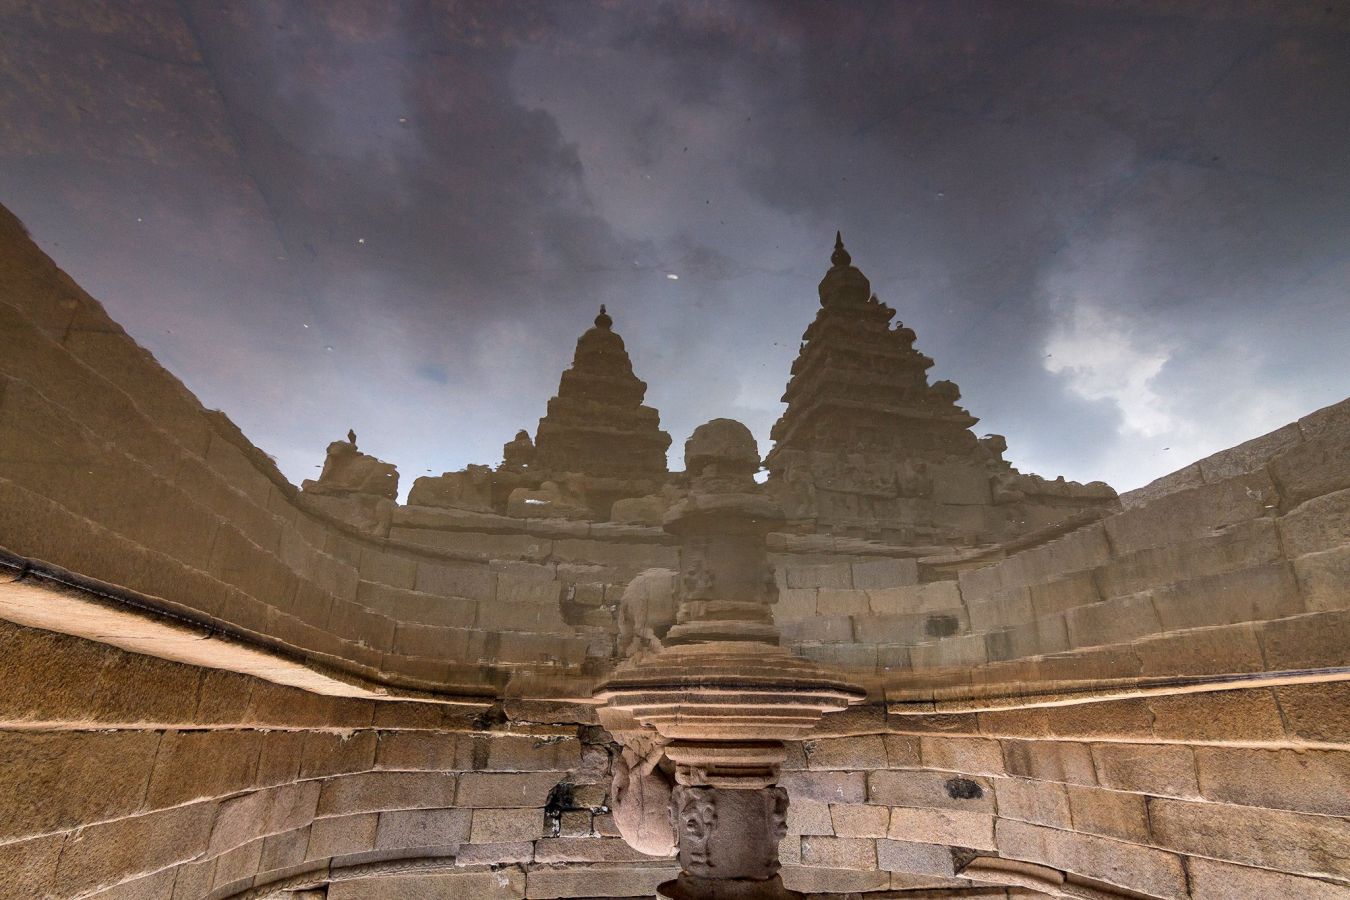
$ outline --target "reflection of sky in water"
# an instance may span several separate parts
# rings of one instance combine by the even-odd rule
[[[260,4],[225,17],[214,4],[192,2],[124,18],[110,5],[107,30],[11,11],[0,34],[0,194],[51,254],[209,405],[221,407],[297,481],[315,471],[327,443],[355,427],[364,448],[400,465],[405,491],[416,475],[494,461],[519,427],[532,429],[598,304],[607,303],[673,439],[673,462],[695,424],[722,414],[745,420],[767,448],[767,435],[838,226],[862,269],[937,362],[931,377],[958,381],[982,432],[1006,433],[1010,459],[1030,471],[1131,487],[1343,397],[1350,391],[1350,307],[1343,287],[1350,275],[1350,41],[1320,4],[1231,17],[1069,6],[910,4],[592,9],[578,3],[505,12],[490,3],[474,17]]]

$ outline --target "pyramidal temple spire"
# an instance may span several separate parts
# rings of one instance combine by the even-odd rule
[[[617,481],[602,489],[592,482],[590,490],[598,497],[605,489],[618,496],[639,496],[657,491],[666,477],[666,452],[672,438],[660,428],[659,411],[643,404],[647,385],[636,376],[621,336],[612,330],[613,321],[602,305],[592,327],[578,339],[572,365],[562,373],[557,394],[548,403],[546,415],[540,419],[535,436],[532,469],[555,479],[566,473],[630,481],[635,485],[619,486]],[[635,494],[621,492],[631,486]],[[599,505],[607,512],[608,503]]]

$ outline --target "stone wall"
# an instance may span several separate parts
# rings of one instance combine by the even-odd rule
[[[675,870],[669,861],[640,856],[619,839],[608,810],[609,736],[594,725],[589,707],[532,701],[459,705],[321,697],[249,677],[130,654],[77,638],[6,625],[0,628],[0,676],[11,689],[0,695],[0,862],[0,897],[199,898],[254,897],[327,886],[327,897],[645,897]],[[788,834],[781,848],[786,883],[807,892],[877,896],[1027,896],[991,879],[986,860],[1018,861],[1043,879],[1112,887],[1158,898],[1343,897],[1350,887],[1350,684],[1340,682],[956,715],[908,715],[874,704],[828,718],[812,740],[791,746],[784,783],[791,793]]]
[[[208,411],[34,246],[13,217],[0,209],[0,534],[0,549],[115,586],[156,609],[362,677],[410,688],[474,693],[499,689],[522,666],[578,675],[589,657],[612,656],[614,584],[644,567],[674,559],[670,547],[621,534],[594,534],[584,522],[559,535],[519,527],[512,533],[460,529],[449,540],[420,528],[437,511],[404,509],[388,539],[358,533],[307,508],[273,464],[221,414]]]
[[[782,598],[775,613],[785,636],[799,652],[862,672],[876,669],[888,683],[888,697],[907,702],[975,696],[988,698],[1181,681],[1209,682],[1244,675],[1265,676],[1350,666],[1350,406],[1347,400],[1296,422],[1298,434],[1258,461],[1244,452],[1240,473],[1209,466],[1209,482],[1161,493],[1124,511],[1013,553],[994,550],[952,561],[939,556],[787,566],[779,573]]]

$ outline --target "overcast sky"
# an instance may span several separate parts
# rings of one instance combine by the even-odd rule
[[[719,415],[746,421],[768,452],[768,433],[838,227],[859,266],[936,363],[929,376],[957,381],[980,432],[1006,434],[1009,459],[1026,471],[1130,488],[1350,395],[1350,4],[1335,2],[712,2],[420,3],[41,0],[0,5],[0,196],[52,257],[209,406],[222,409],[296,481],[316,474],[327,443],[355,427],[362,448],[399,465],[405,493],[415,476],[499,461],[502,443],[538,422],[580,335],[605,302],[673,441],[673,467],[693,426]]]

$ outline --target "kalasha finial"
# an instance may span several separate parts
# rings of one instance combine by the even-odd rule
[[[847,266],[851,264],[851,256],[845,248],[842,241],[841,232],[837,230],[834,250],[831,257],[831,261],[834,266]]]
[[[602,304],[599,312],[593,323],[598,327],[607,330],[611,328],[613,321],[611,317],[607,314],[605,305]]]

